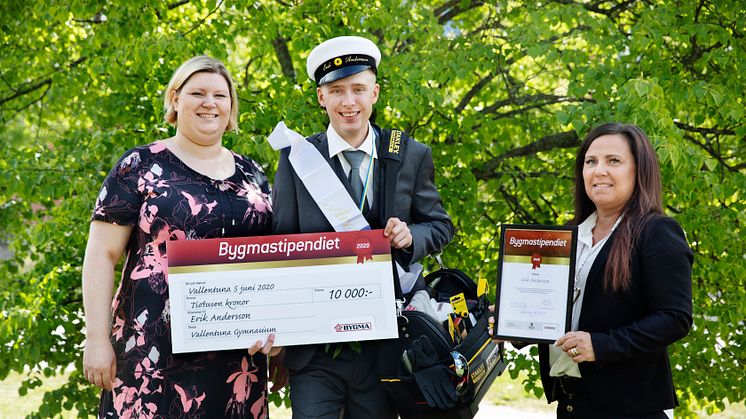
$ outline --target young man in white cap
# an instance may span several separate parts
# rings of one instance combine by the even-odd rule
[[[383,129],[368,122],[381,89],[375,80],[381,55],[376,45],[368,39],[355,36],[345,36],[328,40],[315,47],[307,59],[307,73],[317,84],[317,100],[326,111],[330,121],[328,129],[307,138],[332,168],[330,176],[339,179],[362,212],[371,228],[381,228],[390,240],[394,259],[406,272],[416,262],[428,254],[439,251],[453,238],[454,230],[434,183],[434,169],[430,148],[409,138],[403,131]],[[396,418],[397,414],[378,379],[376,368],[377,341],[360,342],[360,351],[353,350],[349,345],[342,344],[340,353],[334,357],[334,350],[325,351],[325,345],[286,347],[285,365],[290,371],[291,399],[294,419],[319,418],[387,419]],[[328,214],[324,214],[299,177],[289,160],[289,147],[282,150],[273,191],[273,229],[276,234],[323,232],[334,231]],[[405,293],[414,291],[411,284],[401,284]]]

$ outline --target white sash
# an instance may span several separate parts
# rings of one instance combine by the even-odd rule
[[[290,146],[289,160],[296,173],[320,209],[335,231],[353,231],[370,229],[369,225],[343,184],[317,148],[310,143],[300,134],[288,128],[283,121],[280,121],[269,136],[268,140],[273,149],[278,151]]]
[[[324,215],[336,231],[347,231],[366,230],[371,229],[362,213],[336,174],[316,147],[311,144],[300,134],[288,128],[283,121],[279,121],[267,140],[275,151],[290,147],[289,160],[296,173]],[[411,265],[409,271],[404,270],[397,261],[396,265],[401,288],[404,294],[410,292],[422,270],[422,264],[416,263]],[[273,205],[282,205],[282,203],[273,203]]]

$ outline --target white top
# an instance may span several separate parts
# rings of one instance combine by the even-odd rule
[[[368,133],[364,141],[358,148],[354,148],[335,131],[330,123],[327,130],[329,158],[333,158],[337,155],[346,175],[350,170],[350,165],[342,152],[350,150],[362,150],[365,154],[359,169],[361,180],[364,186],[367,177],[371,159],[377,159],[377,153],[375,145],[375,131],[368,122]],[[374,191],[373,192],[374,173],[371,172],[370,178],[368,180],[368,189],[366,193],[367,202],[370,207],[373,203]]]
[[[596,225],[599,215],[595,212],[578,225],[578,237],[576,253],[576,269],[571,326],[572,331],[578,331],[579,317],[581,312],[587,277],[599,252],[611,234],[617,227],[622,219],[623,215],[619,217],[605,237],[593,245],[593,229]],[[581,377],[578,365],[558,347],[549,345],[549,362],[551,366],[549,375],[555,377],[562,376]]]

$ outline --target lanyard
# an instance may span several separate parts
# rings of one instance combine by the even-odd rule
[[[362,212],[368,188],[370,176],[373,170],[373,166],[374,160],[373,155],[375,143],[375,140],[372,142],[370,160],[368,168],[366,175],[363,189],[362,194],[359,201],[360,202],[359,207],[360,211]],[[358,175],[359,177],[359,172]]]

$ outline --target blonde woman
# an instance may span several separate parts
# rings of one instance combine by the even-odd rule
[[[260,235],[270,233],[272,210],[269,183],[258,164],[221,146],[223,132],[237,128],[238,100],[232,78],[222,63],[207,56],[197,56],[183,63],[175,72],[165,92],[165,119],[177,128],[173,137],[134,148],[124,154],[105,179],[94,208],[83,269],[83,290],[86,326],[84,373],[90,382],[103,389],[98,417],[235,417],[258,418],[267,416],[267,357],[273,342],[273,335],[263,347],[259,342],[248,350],[174,354],[171,349],[169,305],[166,269],[166,241],[174,240]],[[115,265],[126,254],[120,283],[112,302]]]

